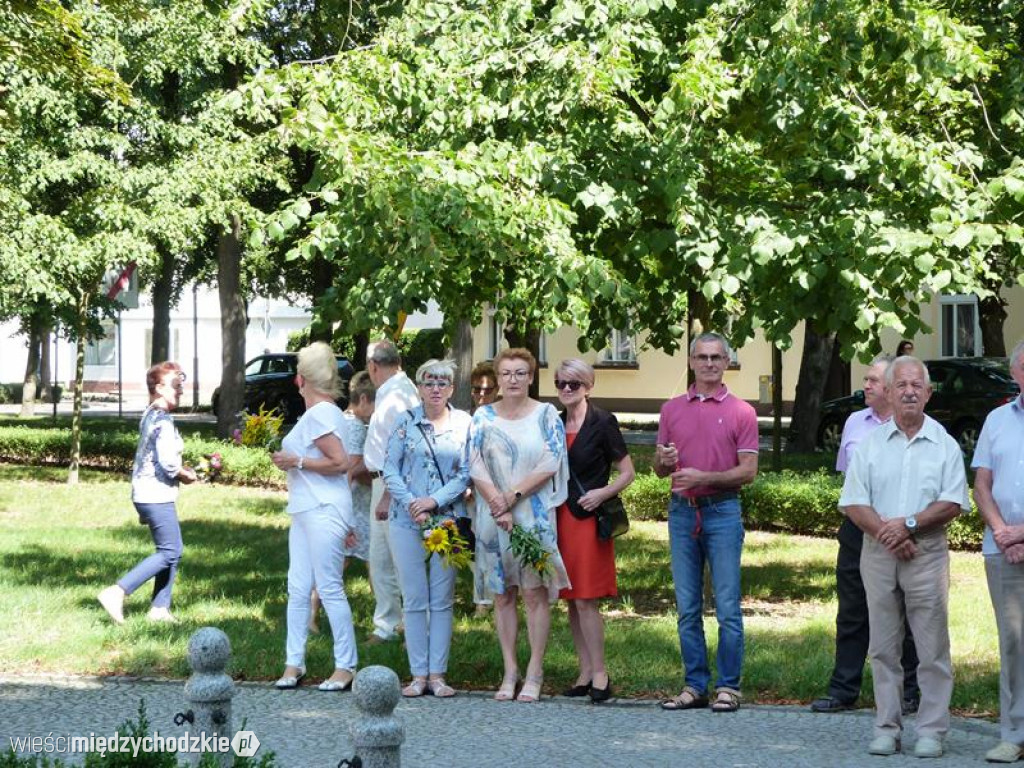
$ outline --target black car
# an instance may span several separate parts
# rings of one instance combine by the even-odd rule
[[[297,353],[272,353],[262,355],[248,362],[245,369],[245,390],[243,406],[250,413],[257,413],[261,406],[268,410],[276,408],[284,417],[286,423],[295,423],[305,410],[304,402],[295,383],[297,368]],[[348,407],[348,383],[354,373],[354,368],[346,358],[338,356],[337,360],[338,370],[343,386],[343,394],[336,402],[342,410]],[[220,390],[219,386],[212,394],[212,411],[218,413]]]
[[[984,419],[991,410],[1010,401],[1019,394],[1019,388],[1011,376],[1006,358],[949,358],[938,360],[926,361],[932,384],[933,394],[926,407],[926,413],[941,423],[957,441],[966,457],[972,456]],[[864,407],[864,392],[859,390],[852,395],[823,403],[817,443],[826,451],[837,451],[843,427],[849,414]]]

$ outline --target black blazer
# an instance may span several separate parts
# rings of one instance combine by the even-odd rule
[[[586,415],[572,446],[568,451],[568,461],[571,474],[568,484],[568,497],[574,502],[582,494],[574,478],[588,491],[606,486],[609,480],[612,463],[620,460],[629,454],[615,415],[588,402]],[[564,425],[568,414],[563,411],[560,415]]]

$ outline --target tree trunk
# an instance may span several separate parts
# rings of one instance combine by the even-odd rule
[[[783,362],[782,351],[777,343],[772,343],[772,392],[773,414],[772,463],[773,472],[782,472],[782,429],[781,422],[783,406]]]
[[[53,337],[50,325],[45,325],[41,338],[40,355],[40,374],[41,390],[40,399],[44,402],[51,402],[54,394],[52,378],[51,357],[52,352],[51,347],[51,341]]]
[[[994,294],[983,299],[979,300],[979,321],[982,339],[983,355],[991,357],[1005,357],[1007,353],[1004,335],[1004,323],[1007,317],[1007,302],[999,295],[998,288]]]
[[[84,293],[79,297],[76,321],[76,362],[71,442],[69,469],[67,483],[71,485],[77,485],[79,481],[79,471],[81,452],[82,407],[83,397],[86,338],[89,301],[89,295]]]
[[[333,264],[321,255],[317,255],[311,263],[312,285],[312,294],[311,298],[314,303],[326,294],[333,284],[334,276]],[[322,341],[329,344],[333,341],[333,330],[330,323],[319,323],[315,322],[310,326],[309,337],[310,342]]]
[[[816,448],[821,406],[826,379],[830,365],[835,338],[834,334],[819,335],[808,322],[805,327],[804,344],[796,391],[792,421],[792,439],[786,448],[788,453],[811,452]]]
[[[44,333],[43,323],[37,314],[33,314],[30,320],[29,329],[28,355],[23,383],[22,401],[19,415],[24,418],[33,416],[39,383],[39,366],[41,354],[42,340]]]
[[[369,334],[365,331],[360,331],[352,335],[354,350],[352,364],[357,371],[366,369],[367,357],[367,352],[369,344]]]
[[[473,335],[471,322],[462,318],[458,322],[449,352],[449,357],[454,360],[457,366],[455,388],[452,400],[452,405],[463,410],[469,411],[472,405],[471,392],[471,373],[474,365],[473,354]]]
[[[170,322],[171,300],[173,293],[175,265],[173,257],[161,246],[159,250],[161,260],[159,272],[154,282],[152,290],[153,312],[152,345],[150,366],[170,359]]]
[[[219,397],[217,431],[219,438],[228,439],[237,425],[237,414],[243,409],[244,395],[244,381],[246,312],[241,290],[241,261],[240,222],[238,216],[232,216],[230,230],[222,231],[218,238],[218,288],[221,316],[222,342],[222,373]]]

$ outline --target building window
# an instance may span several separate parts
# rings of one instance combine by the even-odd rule
[[[609,346],[602,351],[602,360],[607,363],[636,363],[636,346],[634,337],[628,332],[616,329],[611,332],[609,340]]]
[[[940,304],[941,309],[940,318],[941,356],[946,357],[970,357],[982,355],[982,349],[977,300],[975,295],[955,295],[941,297]]]
[[[115,323],[102,323],[102,337],[88,339],[85,349],[85,364],[92,366],[112,366],[116,364],[116,335],[117,329]]]

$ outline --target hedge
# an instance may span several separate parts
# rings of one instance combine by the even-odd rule
[[[746,524],[751,528],[817,536],[833,536],[841,519],[837,508],[842,478],[825,471],[801,472],[786,470],[780,473],[761,472],[753,483],[742,489],[741,496]],[[185,459],[194,466],[202,456],[218,452],[222,455],[223,468],[218,482],[278,488],[285,487],[284,475],[274,467],[266,451],[238,446],[210,438],[189,434],[185,439]],[[43,428],[23,426],[0,426],[0,460],[25,464],[47,464],[68,465],[70,450],[70,430],[66,428]],[[124,429],[82,430],[82,466],[130,472],[137,442],[137,433]],[[621,494],[631,518],[638,520],[666,520],[670,494],[670,481],[645,471]],[[984,526],[975,507],[970,514],[960,516],[949,525],[948,534],[951,547],[964,550],[979,550]]]
[[[284,488],[285,484],[284,474],[272,465],[268,451],[238,446],[231,443],[189,435],[184,438],[185,445],[184,456],[187,463],[194,465],[205,455],[221,453],[223,467],[218,482],[230,484]],[[32,465],[67,465],[70,460],[70,429],[13,426],[0,428],[0,460]],[[138,439],[137,432],[87,429],[82,431],[81,448],[81,466],[113,470],[127,473],[131,471]]]
[[[833,536],[840,522],[838,503],[842,482],[840,477],[823,471],[800,473],[786,470],[780,473],[760,472],[755,481],[741,490],[741,499],[746,525],[752,529],[773,530],[813,536]],[[666,520],[670,493],[670,479],[659,478],[652,473],[639,474],[632,485],[623,492],[622,496],[631,518],[641,520]],[[947,532],[951,548],[963,550],[979,550],[984,527],[972,499],[972,513],[958,516],[950,525]]]

